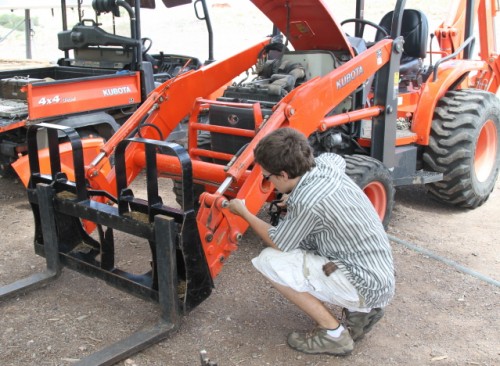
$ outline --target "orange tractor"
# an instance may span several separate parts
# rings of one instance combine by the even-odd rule
[[[500,102],[494,94],[500,86],[500,62],[495,49],[494,18],[499,9],[496,0],[455,0],[451,15],[430,37],[427,17],[422,11],[406,8],[406,1],[400,0],[378,23],[364,19],[364,0],[357,0],[355,17],[338,22],[322,0],[255,0],[251,1],[274,23],[272,35],[230,57],[175,76],[153,90],[135,114],[101,147],[89,151],[74,130],[47,124],[36,125],[28,131],[30,176],[27,190],[36,221],[35,251],[46,257],[48,269],[42,280],[58,275],[61,264],[96,277],[139,296],[158,302],[163,310],[160,325],[90,357],[94,365],[122,358],[124,346],[138,350],[165,336],[177,324],[179,312],[188,312],[210,295],[214,280],[230,254],[237,249],[249,224],[226,209],[227,201],[234,197],[242,198],[254,214],[276,198],[272,184],[263,178],[260,167],[253,160],[253,148],[267,133],[287,125],[307,135],[316,154],[332,151],[346,158],[348,175],[366,192],[386,226],[390,220],[396,186],[425,184],[430,194],[440,201],[461,207],[477,208],[487,200],[497,180],[500,163],[499,139],[500,123]],[[128,243],[115,244],[114,229],[146,239],[151,253],[151,269],[142,275],[115,266],[115,253]],[[159,193],[158,177],[171,178],[180,208],[165,205]],[[188,138],[186,147],[165,142],[167,136],[188,116]],[[42,164],[37,145],[36,132],[45,129],[49,139],[49,164]],[[147,199],[136,198],[130,185],[143,170],[147,181]],[[67,134],[71,148],[58,149],[57,132]],[[362,38],[366,27],[376,28],[375,39]],[[228,84],[248,70],[252,70],[254,76]],[[342,26],[354,22],[355,33],[347,34]],[[3,297],[19,291],[22,285],[12,285]],[[24,281],[29,287],[43,281],[38,278]],[[167,6],[190,2],[163,0]],[[478,44],[480,57],[472,57]],[[430,47],[434,36],[439,48]],[[279,213],[272,211],[273,218],[279,220]],[[476,46],[475,26],[479,37]]]

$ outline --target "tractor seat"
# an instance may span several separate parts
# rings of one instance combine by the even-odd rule
[[[423,59],[425,59],[426,55],[429,32],[428,21],[424,13],[418,10],[412,9],[404,9],[401,30],[401,35],[404,39],[404,47],[401,59],[400,72],[400,76],[409,75],[416,75],[423,65]],[[386,30],[388,34],[391,34],[391,29],[393,14],[392,10],[381,19],[379,25]],[[376,40],[378,41],[385,37],[379,30],[376,35]]]

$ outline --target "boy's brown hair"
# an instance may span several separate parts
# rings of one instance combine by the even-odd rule
[[[303,175],[315,166],[314,158],[312,149],[305,135],[293,128],[285,127],[272,132],[266,136],[259,142],[254,150],[254,154],[255,162],[259,164],[270,173],[274,175],[279,175],[284,170],[291,179]]]

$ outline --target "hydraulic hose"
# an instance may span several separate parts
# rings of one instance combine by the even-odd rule
[[[470,275],[497,287],[500,287],[500,282],[487,276],[473,270],[469,268],[465,267],[454,261],[444,257],[438,255],[426,249],[404,240],[398,238],[388,234],[389,239],[392,241],[402,245],[412,250],[425,255],[433,259],[437,260],[450,266],[463,273]]]

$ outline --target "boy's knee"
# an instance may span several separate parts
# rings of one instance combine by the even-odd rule
[[[263,272],[264,268],[269,268],[273,260],[277,255],[277,254],[281,252],[273,248],[268,247],[268,248],[263,249],[259,255],[252,260],[253,265],[261,272]]]
[[[274,248],[268,247],[264,249],[263,249],[257,258],[268,259],[274,258],[281,255],[283,252]]]

